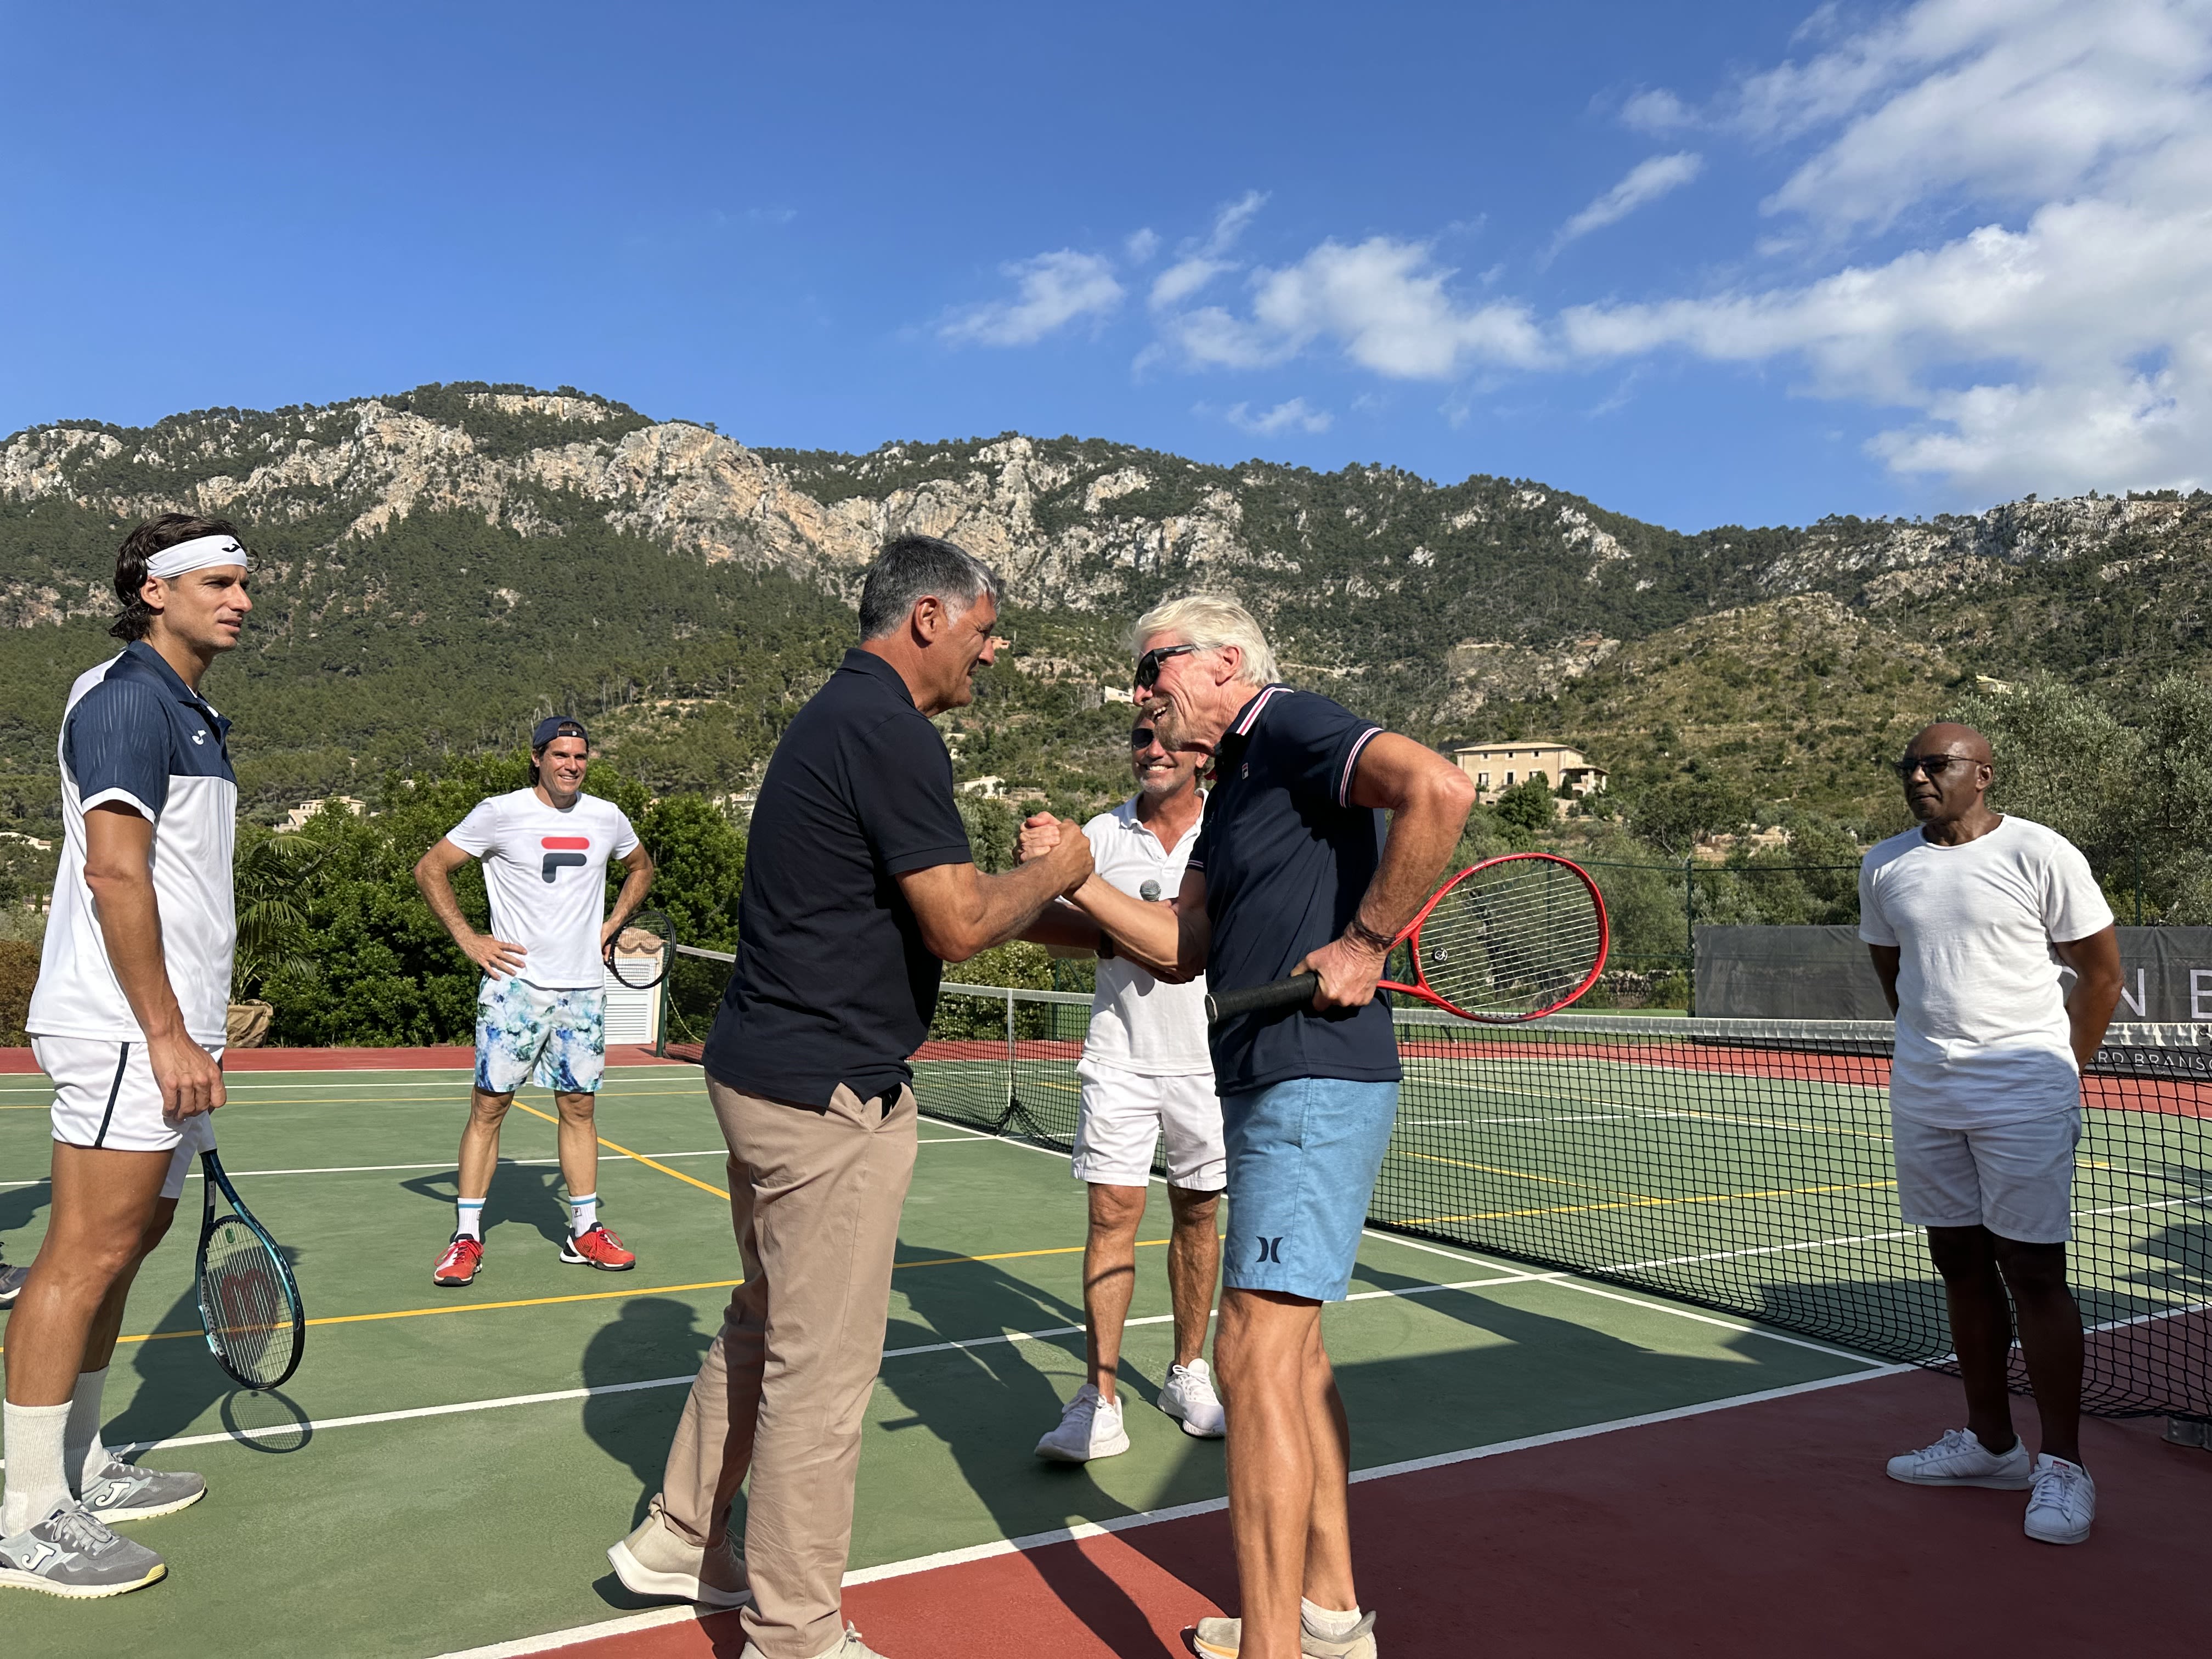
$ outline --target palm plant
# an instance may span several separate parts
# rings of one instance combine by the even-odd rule
[[[310,926],[301,896],[306,884],[330,850],[298,834],[278,834],[264,831],[239,847],[233,864],[237,936],[231,994],[233,1002],[246,1002],[270,974],[312,972],[313,964],[306,950]]]

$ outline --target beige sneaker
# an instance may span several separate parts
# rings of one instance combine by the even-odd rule
[[[621,1583],[638,1595],[684,1600],[724,1609],[749,1604],[751,1599],[745,1566],[728,1536],[714,1549],[692,1545],[668,1528],[656,1509],[629,1535],[610,1548],[607,1555]]]
[[[1371,1611],[1365,1613],[1347,1638],[1337,1641],[1318,1636],[1301,1621],[1301,1652],[1310,1659],[1376,1659],[1378,1650],[1373,1633],[1376,1615]],[[1194,1652],[1205,1659],[1237,1659],[1241,1639],[1241,1620],[1231,1618],[1204,1619],[1187,1634]]]
[[[816,1659],[887,1659],[883,1656],[866,1645],[856,1627],[848,1622],[844,1635],[837,1644]],[[738,1659],[768,1659],[757,1646],[748,1640]]]

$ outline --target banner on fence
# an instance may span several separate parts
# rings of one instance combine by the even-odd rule
[[[1890,1017],[1866,948],[1850,926],[1707,926],[1695,930],[1696,1010],[1701,1016],[1726,1018],[1882,1019]],[[2212,927],[2124,927],[2118,928],[2123,963],[2122,1000],[2114,1018],[2122,1022],[2212,1024]]]

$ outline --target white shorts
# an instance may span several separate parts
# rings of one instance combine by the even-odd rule
[[[1071,1170],[1076,1179],[1096,1184],[1143,1187],[1150,1182],[1156,1145],[1165,1135],[1169,1184],[1188,1191],[1221,1192],[1227,1182],[1222,1111],[1211,1074],[1155,1076],[1141,1074],[1097,1062],[1086,1055],[1077,1066],[1082,1087],[1077,1141]]]
[[[1933,1227],[1983,1226],[1997,1236],[2027,1243],[2063,1243],[2070,1239],[2070,1200],[2075,1150],[2083,1132],[2079,1110],[1966,1130],[1934,1127],[1892,1114],[1901,1218],[1909,1225]]]
[[[121,1042],[58,1036],[35,1036],[31,1039],[34,1060],[56,1086],[51,1115],[52,1139],[77,1147],[173,1152],[162,1197],[179,1198],[194,1156],[216,1146],[211,1113],[179,1120],[164,1115],[161,1094],[143,1041]],[[211,1050],[220,1061],[222,1050]]]

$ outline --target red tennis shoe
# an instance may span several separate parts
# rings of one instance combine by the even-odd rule
[[[580,1235],[574,1235],[563,1241],[559,1259],[568,1265],[589,1265],[604,1271],[628,1271],[635,1265],[635,1255],[623,1248],[618,1237],[601,1223],[595,1223]]]
[[[471,1285],[479,1270],[484,1252],[481,1240],[456,1234],[434,1269],[434,1283],[441,1286],[457,1287]]]

